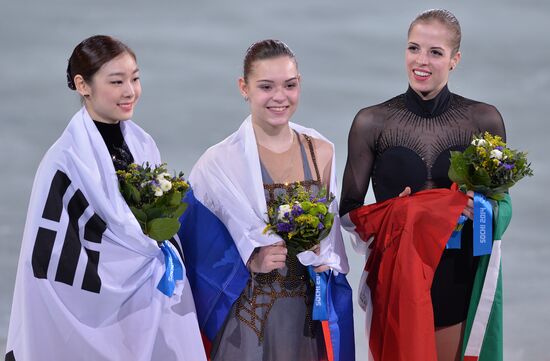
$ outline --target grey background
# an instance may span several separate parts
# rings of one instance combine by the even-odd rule
[[[520,183],[513,191],[514,217],[503,242],[505,349],[505,360],[550,360],[547,349],[550,338],[546,329],[550,322],[549,287],[550,269],[547,265],[550,255],[549,239],[543,235],[543,226],[550,218],[544,184],[549,184],[548,143],[548,102],[550,98],[550,48],[546,37],[550,32],[550,2],[541,0],[388,1],[384,3],[372,1],[281,0],[272,2],[239,0],[225,1],[121,1],[29,0],[11,1],[1,0],[0,5],[0,168],[2,172],[0,191],[0,351],[5,346],[17,262],[27,206],[35,170],[44,152],[56,140],[79,105],[79,98],[65,86],[66,61],[75,45],[87,36],[100,33],[114,35],[134,48],[141,70],[143,94],[134,119],[155,138],[163,156],[171,168],[188,171],[202,152],[237,128],[247,114],[247,107],[237,91],[236,82],[245,50],[254,41],[269,37],[282,39],[296,51],[303,80],[301,105],[293,120],[320,131],[336,143],[339,180],[345,163],[347,134],[353,116],[362,107],[380,102],[406,90],[407,82],[403,60],[408,24],[419,11],[434,7],[445,7],[454,12],[461,22],[463,30],[462,61],[451,76],[450,90],[468,97],[496,105],[506,121],[509,145],[528,151],[536,176]],[[360,359],[365,359],[364,316],[357,306],[355,313],[357,353]],[[349,249],[352,270],[348,278],[356,291],[363,260]]]

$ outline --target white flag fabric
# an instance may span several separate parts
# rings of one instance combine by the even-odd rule
[[[35,360],[140,360],[206,360],[198,327],[193,299],[187,280],[177,282],[174,296],[168,298],[156,288],[165,270],[164,255],[155,241],[145,236],[118,189],[118,182],[112,160],[102,137],[86,110],[82,108],[74,116],[61,136],[45,155],[38,169],[33,186],[20,254],[7,343],[6,360],[30,361]],[[121,130],[136,163],[141,164],[146,161],[155,165],[161,162],[158,150],[152,138],[129,119],[121,124]]]
[[[194,166],[189,178],[196,198],[223,222],[233,239],[245,265],[254,249],[281,241],[280,236],[263,233],[267,218],[267,209],[256,140],[252,124],[251,116],[248,116],[237,131],[221,142],[208,149]],[[300,252],[297,257],[304,266],[327,265],[337,272],[347,273],[349,269],[342,238],[338,213],[338,202],[336,198],[329,208],[336,215],[332,229],[329,235],[321,241],[319,256],[311,251]],[[290,127],[300,133],[329,142],[333,146],[329,141],[316,131],[290,122]],[[337,191],[335,161],[333,156],[330,189],[333,193]]]

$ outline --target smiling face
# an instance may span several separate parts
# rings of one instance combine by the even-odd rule
[[[83,97],[86,108],[92,119],[101,122],[114,124],[131,118],[133,114],[134,108],[141,94],[141,87],[139,77],[139,70],[133,56],[126,52],[124,52],[106,63],[94,74],[90,82],[86,82],[80,75],[75,75],[75,82],[77,90]]]
[[[458,63],[461,55],[459,51],[453,52],[453,48],[452,44],[453,34],[450,29],[438,21],[431,21],[427,22],[418,22],[412,28],[409,34],[405,58],[406,62],[406,68],[411,88],[424,99],[431,99],[435,97],[443,87],[447,84],[450,70],[454,69]]]
[[[287,125],[290,119],[296,110],[299,101],[300,87],[300,78],[295,61],[286,55],[277,57],[254,61],[252,65],[251,71],[246,80],[242,78],[239,79],[239,87],[242,95],[250,100],[249,101],[253,122],[265,129],[274,129]]]

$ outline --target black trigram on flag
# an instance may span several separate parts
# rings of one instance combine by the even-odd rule
[[[81,252],[85,250],[88,259],[85,270],[81,288],[91,292],[99,293],[101,288],[101,280],[98,273],[99,252],[84,247],[79,237],[79,220],[84,213],[89,204],[81,191],[77,189],[65,207],[63,203],[64,196],[71,182],[66,174],[58,170],[53,178],[43,212],[42,218],[54,222],[59,222],[64,210],[68,213],[68,222],[57,268],[55,276],[55,281],[64,283],[72,286],[75,276]],[[39,226],[32,254],[32,265],[34,276],[38,278],[46,278],[56,237],[58,231]],[[107,225],[95,212],[85,224],[83,238],[87,241],[100,244]]]

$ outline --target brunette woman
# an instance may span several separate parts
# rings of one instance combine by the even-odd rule
[[[343,275],[349,270],[337,216],[329,236],[322,240],[319,248],[290,256],[281,237],[264,233],[267,217],[267,205],[286,192],[291,184],[298,182],[314,195],[324,186],[331,192],[336,192],[334,153],[333,145],[316,131],[289,122],[299,103],[301,78],[294,53],[281,41],[265,40],[253,44],[245,54],[243,75],[238,82],[240,92],[249,105],[251,113],[236,132],[212,147],[200,158],[190,174],[195,200],[188,198],[189,207],[180,233],[202,330],[212,342],[210,354],[213,360],[239,361],[300,360],[354,360],[352,315],[349,286]],[[312,318],[314,291],[306,266],[312,266],[316,272],[326,272],[329,289],[324,293],[331,316],[323,323]],[[186,222],[209,225],[209,232],[192,234],[193,229],[184,226]],[[215,215],[216,221],[206,221],[208,214]],[[335,200],[331,206],[332,213],[337,211]]]
[[[160,154],[153,139],[130,119],[141,94],[140,73],[134,52],[122,42],[109,36],[96,35],[86,39],[76,46],[69,60],[67,71],[67,86],[80,94],[83,106],[77,111],[60,137],[48,151],[41,162],[34,182],[20,256],[7,344],[6,360],[205,360],[190,288],[187,280],[175,282],[175,292],[161,292],[158,285],[171,262],[182,264],[176,246],[169,245],[172,250],[170,260],[163,254],[156,241],[146,236],[119,191],[116,170],[123,169],[131,163],[161,164]]]

